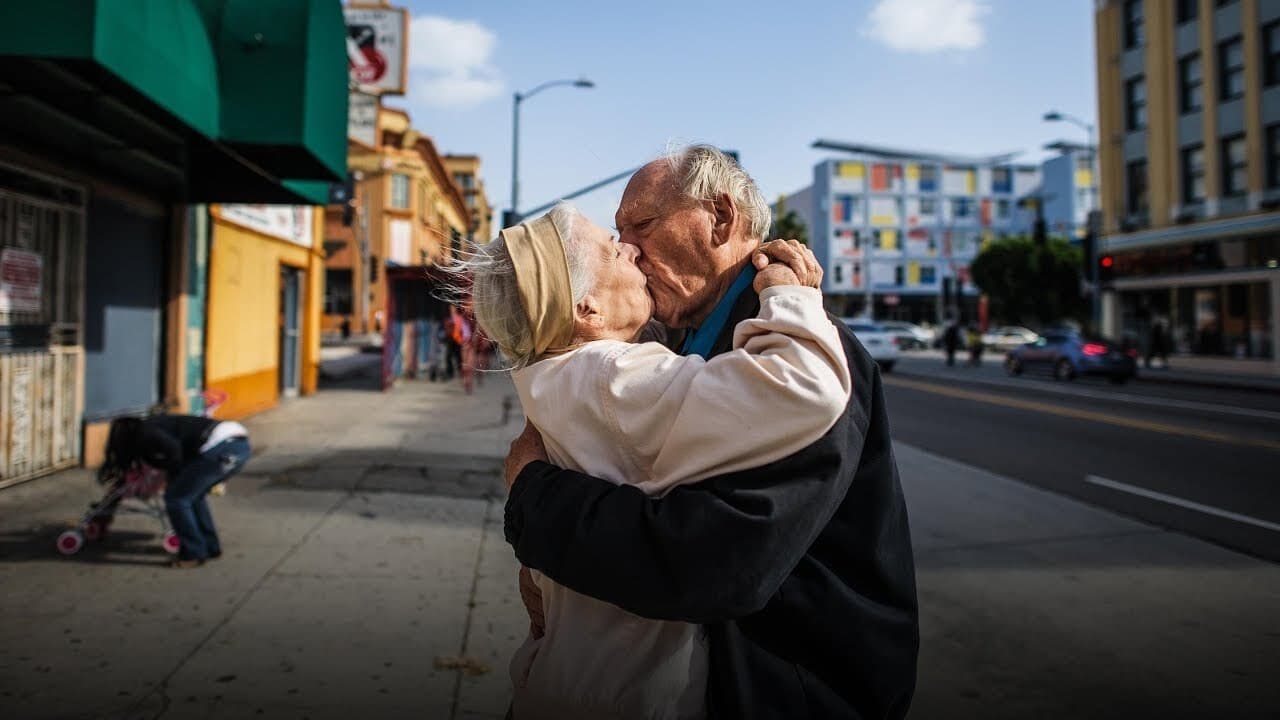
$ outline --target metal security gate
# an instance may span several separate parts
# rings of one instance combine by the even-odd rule
[[[82,189],[0,164],[0,488],[80,462],[80,425],[83,403],[84,358],[81,333],[84,284],[84,229],[85,197]]]

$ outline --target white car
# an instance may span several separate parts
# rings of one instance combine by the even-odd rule
[[[1025,327],[1013,326],[997,327],[983,335],[983,344],[987,348],[999,351],[1008,351],[1023,345],[1036,342],[1040,337],[1037,333]]]
[[[880,325],[885,329],[897,335],[899,339],[899,350],[920,349],[925,349],[931,346],[935,336],[933,332],[912,323],[900,321],[881,321]]]
[[[883,372],[887,373],[891,372],[900,355],[898,334],[873,321],[855,318],[846,318],[841,320],[851,330]]]

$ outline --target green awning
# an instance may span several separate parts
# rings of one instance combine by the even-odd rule
[[[39,0],[35,2],[0,2],[0,55],[66,61],[91,61],[113,73],[204,137],[217,138],[219,131],[219,99],[218,76],[213,50],[203,21],[195,7],[185,0]]]
[[[69,165],[79,165],[154,189],[163,196],[194,202],[295,202],[304,197],[326,198],[327,193],[298,192],[283,180],[334,182],[346,175],[347,72],[344,19],[336,0],[38,0],[23,2],[0,1],[0,131]]]
[[[348,71],[345,24],[340,4],[334,0],[195,0],[208,27],[217,61],[221,90],[221,139],[248,158],[280,177],[337,181],[345,176]]]

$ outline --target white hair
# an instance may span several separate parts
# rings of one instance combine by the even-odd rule
[[[464,258],[452,264],[446,271],[457,277],[470,276],[470,288],[463,283],[451,293],[453,302],[460,303],[468,294],[477,323],[486,336],[496,344],[509,363],[508,369],[520,369],[539,359],[534,353],[532,331],[525,314],[512,261],[504,239],[500,236],[491,242],[477,246]],[[597,263],[589,262],[590,249],[582,239],[580,231],[584,218],[574,206],[561,201],[547,213],[554,224],[563,242],[568,266],[573,305],[577,306],[594,287]]]
[[[772,222],[771,209],[753,180],[732,157],[711,145],[703,144],[694,144],[666,153],[665,158],[670,166],[678,188],[687,198],[699,201],[713,201],[722,195],[728,195],[739,213],[747,220],[748,237],[764,240]]]

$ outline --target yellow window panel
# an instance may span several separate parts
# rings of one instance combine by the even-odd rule
[[[981,248],[985,249],[993,242],[994,238],[994,233],[988,230],[982,232],[981,241]]]
[[[1092,186],[1092,171],[1087,169],[1078,169],[1075,174],[1075,183],[1078,188],[1087,188]]]
[[[905,173],[906,179],[911,182],[916,182],[919,178],[919,166],[915,164],[907,164],[906,166]]]
[[[871,217],[871,224],[875,226],[893,226],[898,224],[896,216],[888,215],[875,215]]]
[[[912,286],[920,285],[921,268],[919,262],[909,262],[907,269],[907,285]]]
[[[969,170],[965,172],[965,178],[967,193],[972,194],[976,192],[976,172],[973,170]]]
[[[880,230],[880,249],[892,251],[897,249],[897,235],[896,230],[888,229]]]
[[[852,178],[859,179],[864,177],[865,169],[864,164],[859,162],[840,162],[838,168],[838,176],[842,178]]]

